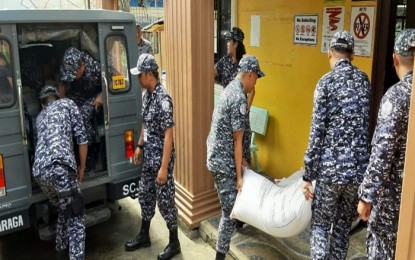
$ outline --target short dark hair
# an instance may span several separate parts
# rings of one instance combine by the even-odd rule
[[[154,71],[149,72],[157,79],[159,79],[159,72],[156,70]]]
[[[41,99],[41,102],[43,106],[45,106],[51,102],[52,102],[59,99],[59,98],[53,95],[49,95]]]

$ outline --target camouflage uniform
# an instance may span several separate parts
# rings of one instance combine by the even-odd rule
[[[68,98],[72,99],[78,106],[84,119],[85,127],[87,132],[88,140],[90,144],[94,142],[95,131],[92,122],[94,114],[94,103],[96,95],[101,92],[100,82],[101,72],[100,63],[87,53],[72,47],[70,47],[65,52],[62,65],[60,69],[61,75],[60,81],[69,83],[70,89],[68,96]],[[75,79],[76,75],[76,70],[78,69],[81,59],[85,65],[85,72],[79,79]]]
[[[359,189],[359,198],[368,203],[372,204],[372,209],[368,224],[367,241],[366,245],[369,259],[394,259],[395,253],[401,196],[403,172],[404,166],[407,137],[408,120],[412,85],[413,72],[411,71],[404,76],[399,82],[390,88],[388,90],[382,99],[377,120],[377,124],[372,141],[372,150],[368,166],[364,176],[364,179]],[[413,56],[413,53],[409,52],[409,40],[415,41],[415,29],[408,29],[401,32],[396,38],[394,52],[403,56]]]
[[[310,242],[312,259],[345,259],[347,253],[350,227],[355,214],[358,200],[357,195],[357,190],[368,162],[369,152],[368,127],[369,121],[370,85],[367,75],[352,65],[349,59],[343,58],[336,63],[330,72],[323,76],[317,84],[314,94],[314,105],[308,147],[304,157],[305,168],[304,181],[317,180],[317,186],[315,192],[315,198],[312,205],[313,214],[312,218]],[[353,38],[348,32],[340,31],[335,34],[331,42],[331,47],[353,51],[354,42]],[[333,229],[329,243],[329,231],[333,223]]]
[[[249,131],[249,115],[248,110],[247,95],[244,91],[240,79],[236,78],[227,87],[222,94],[213,114],[210,132],[207,141],[207,168],[213,175],[217,188],[222,211],[222,215],[218,229],[219,235],[216,247],[216,250],[221,253],[226,254],[229,250],[231,235],[234,229],[234,220],[230,219],[230,214],[235,202],[237,193],[236,186],[237,177],[236,173],[233,132],[243,130],[245,132]],[[265,75],[260,71],[258,63],[255,57],[251,56],[247,56],[241,59],[239,71],[244,72],[254,71],[258,73],[258,78]],[[243,153],[244,159],[249,151],[249,145],[243,144]]]
[[[161,166],[163,154],[164,140],[164,134],[167,129],[174,126],[173,113],[173,105],[172,100],[164,87],[159,82],[152,93],[145,91],[143,98],[143,102],[142,113],[144,128],[143,168],[139,188],[139,199],[142,210],[142,219],[149,222],[155,214],[156,199],[161,214],[166,221],[168,229],[172,230],[177,228],[177,209],[175,205],[175,187],[173,173],[175,154],[174,146],[170,157],[170,161],[168,167],[168,175],[166,184],[159,186],[157,183],[157,174]]]
[[[153,56],[153,52],[151,44],[149,41],[143,38],[141,38],[141,43],[136,45],[138,46],[138,57],[140,57],[140,55],[145,53],[152,54]]]
[[[237,73],[238,69],[238,63],[233,64],[231,55],[226,55],[221,58],[215,65],[216,69],[217,69],[219,81],[224,88],[234,79]],[[229,41],[230,40],[232,40],[242,42],[244,39],[244,34],[241,29],[237,28],[238,27],[233,27],[231,31],[226,33],[225,35],[225,39]]]
[[[77,179],[77,166],[73,149],[73,135],[78,145],[88,143],[82,118],[78,109],[74,102],[68,99],[60,99],[50,103],[40,112],[36,122],[38,131],[38,140],[35,155],[35,161],[33,167],[33,175],[43,191],[53,205],[57,207],[59,213],[58,218],[56,234],[56,250],[61,251],[65,250],[69,246],[70,259],[84,259],[85,237],[85,216],[83,212],[76,214],[70,214],[69,210],[75,197],[71,195],[61,198],[57,197],[60,190],[71,188],[78,190],[76,196],[82,196]]]

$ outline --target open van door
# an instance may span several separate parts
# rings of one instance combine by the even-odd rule
[[[29,215],[29,199],[31,196],[31,178],[28,151],[30,147],[31,137],[27,135],[26,129],[27,121],[32,119],[25,112],[23,107],[22,90],[20,76],[19,65],[16,26],[13,24],[2,24],[0,27],[0,214],[0,235],[16,231],[30,226]]]
[[[141,170],[133,163],[133,157],[135,148],[141,129],[141,92],[136,77],[131,77],[128,69],[135,65],[137,58],[137,49],[135,41],[135,37],[126,37],[126,35],[135,35],[135,24],[130,22],[121,23],[99,23],[99,42],[100,54],[102,74],[102,85],[104,108],[106,148],[107,154],[108,173],[112,181],[108,186],[108,193],[111,198],[116,199],[128,196],[135,196],[138,191],[138,182]]]

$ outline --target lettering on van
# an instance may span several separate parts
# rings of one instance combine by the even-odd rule
[[[125,184],[122,189],[123,193],[124,196],[135,195],[137,192],[138,194],[138,188],[136,182],[133,182],[129,184]]]
[[[125,89],[126,87],[125,78],[122,74],[121,76],[113,76],[112,79],[113,85],[113,89]]]
[[[0,221],[0,232],[3,232],[8,230],[17,228],[23,226],[24,224],[22,215],[17,215],[19,216],[14,216],[7,219],[4,219]]]
[[[7,203],[0,205],[0,210],[4,209],[8,209],[11,208],[12,204],[10,203]]]

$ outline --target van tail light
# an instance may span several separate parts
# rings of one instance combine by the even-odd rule
[[[3,160],[3,156],[4,155],[0,154],[0,197],[5,196],[6,194],[5,178],[4,167]]]
[[[125,148],[125,155],[127,159],[132,160],[132,159],[134,155],[134,130],[129,129],[131,130],[126,130],[124,134]]]

